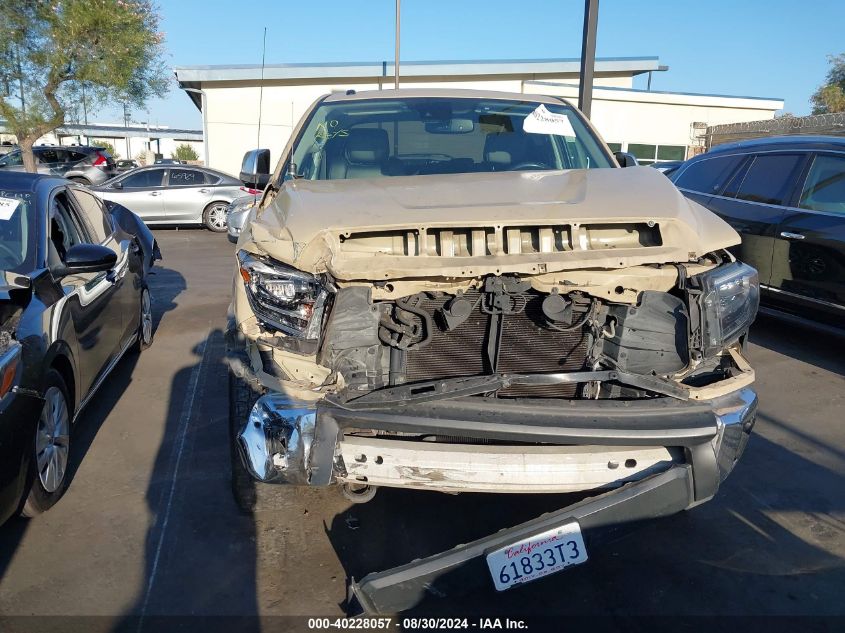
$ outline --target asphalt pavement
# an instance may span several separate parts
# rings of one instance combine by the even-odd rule
[[[134,630],[158,630],[158,616],[345,615],[348,581],[488,534],[572,502],[566,495],[447,495],[431,492],[383,490],[367,505],[351,505],[333,488],[292,491],[287,508],[248,516],[239,513],[230,493],[226,378],[223,331],[232,282],[234,249],[224,236],[201,230],[156,230],[163,257],[152,280],[156,330],[154,346],[139,356],[126,357],[87,409],[73,435],[74,458],[70,489],[56,508],[33,520],[16,519],[0,528],[0,615],[107,616],[98,620],[106,631],[130,623]],[[685,513],[624,530],[617,539],[590,549],[588,563],[501,595],[490,589],[466,595],[433,597],[418,608],[420,613],[461,616],[554,614],[559,617],[593,615],[845,615],[845,340],[762,316],[752,329],[750,358],[757,371],[760,408],[756,431],[741,462],[713,501]]]

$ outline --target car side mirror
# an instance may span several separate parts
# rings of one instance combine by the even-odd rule
[[[73,274],[108,271],[114,267],[117,261],[117,254],[112,250],[104,246],[95,244],[77,244],[69,248],[65,256],[63,265],[57,266],[52,271],[55,277],[62,277]]]
[[[636,158],[633,154],[627,152],[623,152],[615,152],[614,155],[620,167],[635,167],[639,165],[639,164]]]
[[[122,182],[116,182],[111,184],[111,188],[120,190],[123,189],[123,185]]]
[[[255,149],[245,153],[239,177],[246,187],[257,189],[264,189],[270,180],[270,149]]]

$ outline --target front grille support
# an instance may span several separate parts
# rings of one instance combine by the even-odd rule
[[[485,280],[483,292],[469,291],[460,298],[473,306],[468,316],[459,321],[449,317],[450,303],[455,299],[449,295],[421,293],[415,307],[433,316],[433,327],[423,349],[415,349],[413,345],[404,350],[391,349],[391,384],[414,383],[434,380],[487,375],[500,373],[513,374],[576,372],[586,369],[590,337],[583,304],[574,303],[572,313],[572,324],[583,320],[585,324],[572,330],[550,327],[543,310],[543,301],[548,295],[532,290],[527,283],[515,278],[496,277]],[[497,394],[504,397],[544,397],[573,398],[578,393],[579,384],[512,384],[499,390]]]

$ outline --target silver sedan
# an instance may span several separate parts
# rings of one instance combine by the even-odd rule
[[[148,225],[167,224],[201,224],[214,232],[224,232],[227,228],[227,209],[232,200],[243,195],[247,190],[237,178],[212,169],[187,165],[164,165],[138,168],[91,189],[103,199],[123,206],[140,216]]]

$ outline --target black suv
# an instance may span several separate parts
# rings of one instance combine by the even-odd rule
[[[75,182],[85,185],[99,185],[118,174],[115,162],[111,155],[103,148],[88,146],[54,146],[40,145],[33,148],[38,172],[44,174],[63,177]],[[0,170],[24,171],[22,156],[20,149],[16,149],[0,158]]]
[[[734,249],[736,257],[758,268],[763,301],[773,307],[845,328],[845,138],[814,136],[789,136],[759,139],[718,146],[684,164],[671,178],[685,195],[702,204],[732,225],[742,235],[742,244]]]

